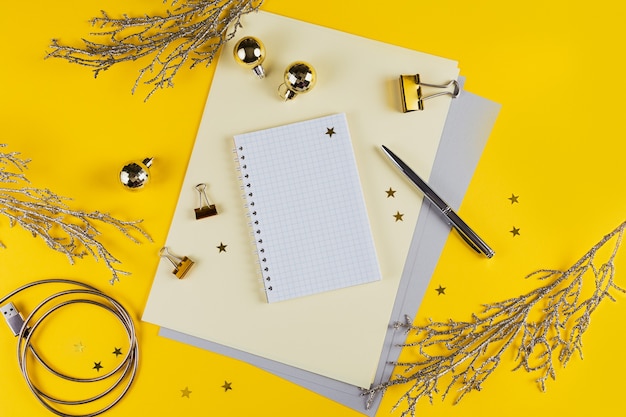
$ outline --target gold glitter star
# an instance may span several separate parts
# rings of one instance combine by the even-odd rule
[[[225,381],[224,385],[222,385],[222,388],[224,388],[225,392],[229,390],[232,390],[232,383],[230,382]]]
[[[219,249],[219,253],[224,252],[226,252],[226,247],[228,246],[222,243],[221,241],[219,246],[216,247]]]
[[[94,367],[91,369],[94,369],[99,372],[99,370],[103,368],[103,365],[102,367],[101,362],[94,362]]]
[[[401,221],[403,221],[403,215],[405,214],[403,214],[398,211],[397,213],[393,215],[395,219],[396,222]]]
[[[395,198],[395,193],[397,192],[390,187],[389,190],[386,191],[387,195],[387,199],[388,198],[392,197]]]
[[[332,138],[332,135],[337,133],[334,131],[334,127],[330,127],[332,128],[327,128],[327,132],[324,134],[330,135],[328,136]]]
[[[436,290],[439,296],[440,295],[445,295],[445,293],[446,287],[442,287],[440,284],[439,286]]]
[[[518,203],[520,202],[518,200],[519,198],[520,197],[513,194],[511,194],[511,197],[507,198],[511,201],[511,204]]]
[[[189,390],[188,387],[185,387],[185,389],[181,390],[182,396],[180,397],[183,397],[190,398],[190,394],[193,392]]]
[[[521,235],[520,234],[520,229],[515,227],[513,227],[513,229],[509,232],[512,233],[513,237]]]

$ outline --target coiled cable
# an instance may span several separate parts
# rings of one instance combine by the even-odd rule
[[[134,323],[130,315],[124,307],[114,299],[94,287],[77,281],[66,279],[46,279],[27,284],[18,288],[0,299],[0,306],[15,295],[35,286],[50,284],[59,284],[68,285],[75,288],[57,292],[47,297],[37,305],[24,321],[18,334],[17,353],[17,360],[22,375],[31,391],[41,404],[54,414],[64,417],[91,417],[99,415],[107,411],[117,404],[128,392],[136,376],[139,356],[137,338]],[[93,378],[80,378],[67,375],[53,368],[43,360],[31,343],[31,339],[38,329],[52,313],[62,308],[77,304],[89,304],[103,309],[117,318],[125,330],[128,339],[129,347],[127,354],[118,366],[106,374]],[[63,400],[47,393],[33,381],[27,359],[29,351],[42,367],[56,377],[74,383],[93,383],[110,379],[114,381],[100,393],[83,399],[73,400]],[[70,414],[65,410],[75,407],[84,406],[109,397],[111,397],[106,404],[94,412]]]

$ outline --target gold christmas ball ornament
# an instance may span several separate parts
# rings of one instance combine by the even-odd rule
[[[280,85],[278,90],[279,94],[285,101],[290,100],[299,94],[305,93],[309,91],[315,86],[317,79],[317,74],[312,65],[302,61],[298,61],[289,65],[286,69],[284,75],[284,83]]]
[[[241,39],[237,42],[234,48],[233,53],[235,61],[240,65],[246,68],[252,69],[256,76],[261,79],[265,77],[265,71],[261,64],[264,62],[266,55],[265,47],[261,41],[254,37],[249,36]]]
[[[152,164],[153,158],[146,158],[140,162],[131,162],[125,165],[120,171],[119,178],[123,186],[130,190],[137,190],[142,188],[150,181],[150,174],[149,169]]]

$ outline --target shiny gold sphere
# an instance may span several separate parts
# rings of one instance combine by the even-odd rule
[[[233,53],[234,58],[237,63],[242,66],[253,70],[256,75],[260,78],[264,78],[264,71],[261,64],[264,62],[266,54],[265,48],[262,42],[258,39],[254,37],[249,36],[241,39],[237,42],[234,48]]]

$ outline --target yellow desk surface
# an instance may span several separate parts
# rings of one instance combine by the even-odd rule
[[[496,248],[497,255],[490,261],[479,261],[458,238],[448,240],[416,320],[468,319],[482,304],[520,295],[541,283],[525,281],[524,275],[541,268],[565,269],[626,218],[624,114],[621,93],[624,6],[614,1],[532,1],[509,3],[495,0],[427,2],[407,1],[381,2],[357,0],[303,2],[266,0],[261,9],[401,46],[458,60],[467,89],[504,105],[459,212]],[[111,288],[107,268],[89,258],[70,266],[66,259],[0,216],[0,296],[27,282],[52,277],[72,278],[97,286],[124,304],[137,319],[141,358],[138,377],[127,398],[106,414],[110,416],[153,415],[357,416],[361,414],[247,364],[158,337],[158,328],[139,321],[159,258],[155,255],[164,242],[212,78],[212,68],[180,71],[174,88],[161,91],[144,104],[145,89],[129,94],[141,62],[119,65],[95,78],[88,69],[59,60],[43,60],[51,38],[76,43],[91,30],[87,21],[102,9],[113,15],[154,13],[165,8],[158,0],[55,2],[37,0],[29,2],[5,1],[0,14],[1,52],[0,77],[0,142],[32,161],[26,174],[34,186],[72,197],[72,208],[107,212],[124,219],[141,219],[154,241],[135,246],[108,228],[102,240],[132,274]],[[545,394],[539,391],[531,376],[522,371],[510,372],[514,365],[512,356],[486,381],[482,392],[473,392],[455,407],[450,401],[420,404],[418,414],[436,416],[614,415],[623,410],[624,345],[626,341],[626,296],[618,293],[616,302],[601,303],[583,340],[585,360],[575,357],[565,369],[557,367],[557,381],[549,381]],[[55,325],[51,354],[59,365],[89,371],[96,361],[110,367],[120,337],[107,322],[88,316],[71,326]],[[50,415],[33,397],[20,376],[15,359],[15,340],[8,330],[0,330],[0,415],[13,417]],[[118,186],[116,176],[121,163],[148,156],[155,156],[154,181],[140,193],[128,193]],[[377,415],[385,416],[403,390],[397,387],[387,393]],[[626,258],[622,252],[617,261],[617,283],[626,286]],[[233,328],[244,332],[246,323],[233,323]],[[511,204],[510,194],[519,195],[518,203]],[[445,295],[438,295],[439,284],[446,288]]]

